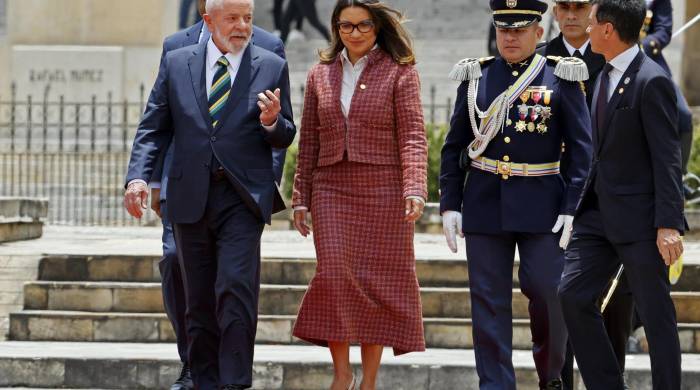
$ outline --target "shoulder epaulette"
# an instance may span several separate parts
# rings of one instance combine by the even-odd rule
[[[495,57],[491,56],[490,57],[474,58],[466,58],[459,61],[453,68],[449,75],[450,79],[458,81],[462,81],[475,80],[481,78],[482,74],[481,69],[488,66],[494,61]]]
[[[584,81],[589,79],[589,75],[587,67],[584,61],[578,58],[573,57],[547,56],[547,59],[551,62],[556,65],[554,74],[560,78],[568,81],[577,82]]]

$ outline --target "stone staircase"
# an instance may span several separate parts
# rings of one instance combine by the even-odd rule
[[[159,280],[158,256],[138,254],[121,255],[91,254],[85,249],[74,255],[44,255],[38,263],[38,280],[24,284],[24,309],[10,314],[9,341],[0,344],[0,387],[130,389],[148,389],[167,388],[179,372],[173,332],[163,310]],[[429,241],[417,245],[417,271],[421,287],[427,352],[410,354],[396,358],[386,351],[378,385],[381,389],[476,389],[478,385],[472,348],[468,273],[465,261],[437,249],[445,238],[421,234],[417,241]],[[265,232],[269,242],[263,243],[262,282],[259,307],[260,318],[256,342],[255,375],[254,389],[328,389],[332,374],[330,357],[326,349],[308,345],[294,338],[291,333],[297,308],[316,266],[309,241],[285,243],[286,232]],[[700,271],[700,246],[696,245],[687,253],[685,273],[673,293],[679,320],[679,333],[684,355],[684,389],[700,389]],[[515,319],[513,326],[514,360],[520,389],[537,389],[537,379],[529,349],[531,345],[526,299],[518,290],[517,261],[514,267],[513,311]],[[647,355],[631,355],[628,359],[628,374],[633,389],[651,389],[651,381]],[[352,361],[359,374],[359,350],[352,348]]]
[[[24,349],[49,348],[76,352],[77,356],[44,356],[37,350],[31,359],[5,358],[0,350],[0,373],[13,366],[10,377],[0,378],[0,386],[74,387],[79,388],[165,388],[177,373],[178,365],[174,352],[174,335],[163,310],[156,257],[150,256],[46,256],[39,263],[38,281],[26,283],[24,289],[24,310],[11,314],[9,338],[20,343],[8,343]],[[468,279],[465,261],[446,259],[419,259],[417,263],[425,321],[425,333],[432,360],[415,353],[405,362],[390,364],[382,370],[381,389],[418,388],[442,389],[465,388],[461,383],[476,383],[474,365],[469,363],[472,347]],[[256,388],[313,389],[327,387],[331,372],[326,350],[305,345],[291,335],[295,314],[315,266],[314,258],[266,257],[263,261],[259,310],[261,315],[256,342]],[[688,264],[682,282],[673,293],[679,317],[679,333],[684,353],[700,354],[700,292],[696,294],[700,264]],[[517,368],[522,389],[536,388],[536,376],[528,351],[531,344],[526,300],[518,290],[513,289],[513,345],[517,350],[514,359],[523,361]],[[310,361],[283,358],[290,354],[294,356],[309,354]],[[269,359],[259,362],[261,351]],[[38,376],[27,374],[36,370],[44,373]],[[650,382],[643,382],[639,388],[647,388]],[[633,361],[644,356],[632,356]],[[514,287],[519,283],[515,275]]]

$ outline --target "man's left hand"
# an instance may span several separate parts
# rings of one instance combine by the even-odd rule
[[[572,235],[574,217],[570,215],[559,215],[557,220],[552,230],[553,233],[558,233],[561,229],[561,237],[559,243],[560,247],[565,250],[567,248]]]
[[[656,242],[658,250],[667,266],[671,266],[679,259],[683,252],[683,243],[679,232],[675,229],[659,228],[657,232],[657,240]]]
[[[267,90],[263,93],[258,94],[259,102],[258,100],[258,105],[261,110],[260,119],[261,123],[265,126],[270,126],[274,125],[281,110],[280,95],[280,90],[278,87],[274,92]]]

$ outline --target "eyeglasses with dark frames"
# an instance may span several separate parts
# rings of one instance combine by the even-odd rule
[[[373,21],[369,20],[364,20],[357,24],[344,21],[340,21],[336,23],[337,26],[340,32],[344,34],[352,34],[356,28],[360,33],[367,33],[371,31],[374,27]]]

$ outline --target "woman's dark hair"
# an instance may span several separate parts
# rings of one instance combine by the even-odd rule
[[[599,23],[611,23],[624,43],[631,44],[636,43],[639,39],[639,34],[643,24],[646,14],[646,5],[644,0],[594,0],[593,3],[599,5],[595,16]]]
[[[406,29],[402,25],[405,20],[401,12],[378,0],[338,0],[332,14],[332,35],[331,44],[328,48],[319,51],[320,61],[324,63],[331,63],[344,48],[338,27],[338,23],[341,12],[347,7],[361,7],[367,10],[371,16],[377,36],[377,44],[392,57],[394,61],[400,64],[415,64],[415,57],[410,36]]]

